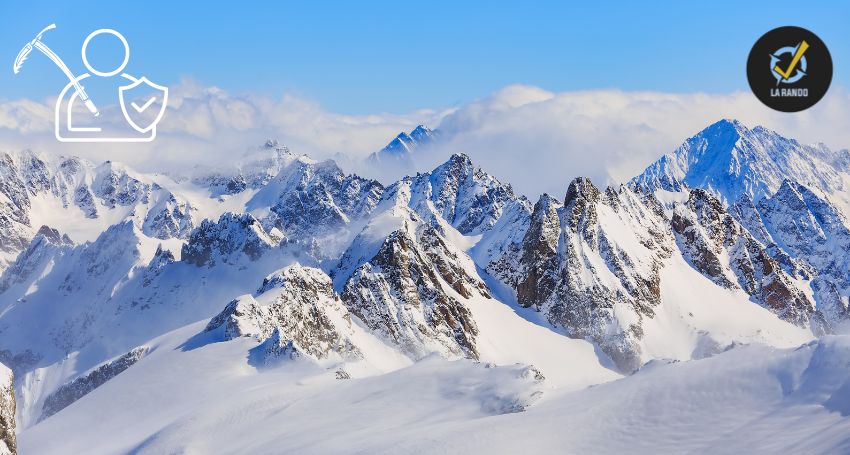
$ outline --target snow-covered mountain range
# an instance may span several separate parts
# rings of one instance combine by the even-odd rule
[[[737,451],[769,439],[777,450],[793,447],[826,452],[850,448],[850,373],[842,359],[850,358],[850,344],[843,335],[850,287],[850,152],[800,144],[766,129],[723,120],[706,128],[625,184],[600,189],[586,178],[565,179],[564,195],[525,198],[459,153],[429,172],[403,178],[388,186],[343,171],[332,161],[317,162],[270,141],[231,168],[196,167],[183,175],[139,173],[124,166],[30,152],[0,153],[0,361],[14,371],[14,400],[3,395],[4,371],[0,371],[0,443],[16,444],[6,416],[11,402],[21,453],[298,453],[510,451],[509,447],[614,452],[632,444],[642,452]],[[399,137],[369,160],[405,159],[436,133],[420,127]],[[635,433],[672,428],[675,437],[689,441],[675,448],[660,438],[640,439]],[[560,421],[600,428],[599,433],[552,425]],[[716,415],[725,403],[736,411],[725,422]],[[509,436],[519,424],[535,428],[526,435]],[[820,432],[823,439],[813,444],[809,432]],[[672,400],[659,408],[658,395]],[[589,402],[601,410],[589,416]]]

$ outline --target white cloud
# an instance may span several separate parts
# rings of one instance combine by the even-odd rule
[[[796,114],[779,113],[763,106],[748,92],[725,94],[678,94],[608,90],[554,93],[535,87],[516,85],[505,88],[485,98],[451,109],[425,109],[404,114],[348,115],[330,112],[311,100],[289,94],[277,99],[251,94],[232,94],[214,87],[204,87],[189,79],[172,88],[169,109],[161,124],[158,138],[153,144],[123,144],[87,145],[57,143],[52,135],[52,101],[13,100],[0,103],[0,148],[33,148],[60,154],[75,154],[97,160],[112,159],[146,170],[194,164],[232,162],[235,155],[275,137],[298,153],[306,153],[317,158],[336,158],[345,167],[372,176],[386,173],[386,169],[371,169],[360,160],[382,147],[400,131],[408,131],[420,122],[442,130],[444,142],[417,157],[417,170],[428,170],[454,152],[468,153],[477,164],[532,198],[546,191],[560,198],[573,176],[589,176],[598,184],[624,181],[704,127],[721,118],[736,118],[751,126],[760,124],[805,142],[823,142],[836,149],[850,147],[850,94],[841,87],[833,87],[827,97],[812,109]],[[385,182],[400,175],[384,175]]]
[[[28,100],[7,100],[0,102],[0,149],[32,148],[60,155],[76,155],[99,161],[108,159],[124,162],[143,170],[155,170],[181,168],[195,163],[216,164],[232,162],[235,156],[261,144],[268,138],[276,138],[296,153],[304,153],[316,158],[334,158],[354,162],[381,148],[400,131],[411,129],[421,122],[436,124],[448,112],[426,109],[400,115],[390,114],[351,115],[328,112],[315,102],[293,95],[286,95],[278,99],[248,94],[232,94],[215,87],[202,86],[190,79],[184,79],[179,85],[171,87],[168,110],[159,125],[157,139],[149,144],[78,144],[57,142],[53,136],[53,98],[40,102]]]
[[[829,95],[811,110],[795,114],[780,113],[764,107],[748,92],[725,94],[677,94],[646,92],[627,92],[612,90],[562,93],[549,93],[535,87],[511,86],[483,99],[462,107],[442,120],[440,127],[446,135],[446,142],[430,152],[425,166],[440,161],[452,152],[463,151],[496,176],[513,184],[517,190],[534,198],[544,191],[560,198],[573,176],[587,176],[600,185],[624,181],[635,175],[663,154],[672,151],[687,138],[721,118],[736,118],[751,126],[760,124],[803,142],[824,142],[834,148],[850,147],[850,130],[844,126],[850,121],[850,93],[834,86]]]

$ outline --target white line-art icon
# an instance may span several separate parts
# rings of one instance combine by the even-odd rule
[[[168,88],[154,83],[144,77],[137,78],[122,72],[128,63],[130,54],[129,44],[123,35],[112,29],[99,29],[89,34],[82,44],[82,61],[88,72],[76,77],[65,64],[42,40],[43,34],[57,26],[53,23],[42,31],[20,51],[13,65],[13,72],[17,74],[33,49],[39,50],[58,66],[70,81],[60,93],[55,106],[55,137],[62,142],[149,142],[155,139],[157,125],[164,115],[168,99]],[[118,39],[123,46],[123,61],[111,71],[99,71],[90,62],[87,52],[90,41],[100,35],[110,35]],[[106,86],[114,85],[113,81],[130,82],[113,90],[111,86],[106,92],[118,97],[122,118],[117,116],[117,108],[100,110],[82,85],[84,79],[87,84],[105,82]],[[114,105],[114,99],[105,99],[102,107]],[[112,77],[120,74],[121,79]]]

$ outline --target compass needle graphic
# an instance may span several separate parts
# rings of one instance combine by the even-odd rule
[[[753,92],[762,103],[771,108],[783,112],[800,112],[816,104],[826,93],[832,79],[833,70],[832,59],[825,43],[816,35],[810,31],[800,27],[785,26],[771,30],[758,39],[751,49],[746,65],[747,79]]]
[[[809,45],[804,39],[798,46],[793,58],[788,67],[784,72],[778,65],[773,66],[774,71],[778,73],[786,80],[790,78],[794,70],[806,51],[809,47]]]

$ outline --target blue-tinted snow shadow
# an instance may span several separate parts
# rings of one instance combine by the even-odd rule
[[[221,333],[221,328],[210,331],[202,331],[194,335],[175,348],[185,352],[194,350],[213,343],[223,342],[224,340]]]
[[[515,292],[508,286],[493,277],[483,269],[476,265],[476,271],[485,283],[493,296],[495,300],[511,308],[517,315],[525,320],[563,336],[568,336],[565,329],[554,326],[547,320],[543,314],[531,308],[527,308],[518,304],[517,298]],[[599,362],[602,366],[616,372],[620,372],[614,363],[606,353],[600,349],[596,343],[589,340],[584,340],[592,345]]]
[[[485,283],[495,299],[511,308],[518,316],[530,322],[550,330],[561,335],[567,336],[564,329],[556,327],[549,323],[541,313],[531,308],[524,307],[518,304],[517,298],[515,292],[508,286],[494,278],[485,271],[476,265],[476,270]]]

